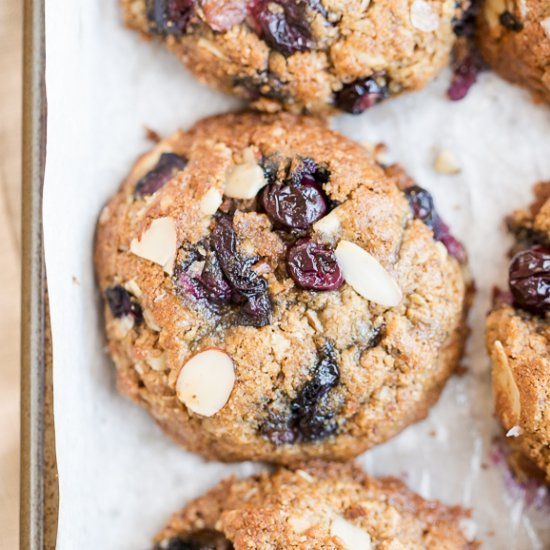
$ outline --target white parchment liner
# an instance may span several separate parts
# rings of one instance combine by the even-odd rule
[[[113,368],[105,354],[98,296],[93,275],[92,248],[95,222],[102,205],[116,189],[137,155],[150,147],[144,137],[144,124],[163,134],[189,126],[203,116],[227,110],[238,103],[200,85],[159,45],[146,43],[123,29],[117,0],[48,0],[46,7],[48,119],[47,163],[44,202],[44,231],[53,338],[56,445],[60,484],[58,550],[143,550],[171,512],[230,473],[247,474],[258,466],[249,464],[230,466],[206,462],[174,446],[143,411],[115,393]],[[388,102],[359,117],[346,116],[334,120],[334,126],[354,139],[387,142],[393,158],[400,161],[415,179],[434,193],[439,211],[467,246],[478,291],[471,319],[472,332],[465,361],[469,373],[451,380],[428,419],[412,427],[393,440],[359,458],[370,473],[399,475],[424,496],[473,507],[479,536],[490,549],[522,550],[550,548],[550,522],[548,510],[524,509],[523,500],[505,487],[503,470],[490,464],[491,437],[498,432],[492,413],[488,359],[483,346],[483,325],[492,285],[505,282],[508,241],[502,227],[503,215],[531,200],[531,183],[550,176],[550,109],[531,104],[527,94],[486,73],[464,101],[453,104],[444,97],[449,74],[445,73],[425,91]],[[455,154],[463,171],[457,176],[443,176],[432,171],[433,156],[438,148],[448,148]]]

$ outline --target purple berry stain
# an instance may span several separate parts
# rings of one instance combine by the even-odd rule
[[[155,167],[151,170],[137,182],[135,189],[135,195],[141,197],[153,194],[160,189],[178,172],[186,168],[187,160],[177,154],[171,153],[163,153],[160,157]]]
[[[297,52],[308,51],[314,47],[313,37],[306,11],[310,2],[306,0],[251,0],[249,7],[249,14],[254,22],[259,36],[272,48],[285,56],[289,56]]]
[[[550,249],[542,246],[535,246],[518,253],[513,257],[509,269],[509,285],[515,304],[534,313],[543,314],[550,309]]]
[[[308,290],[326,291],[335,290],[341,287],[344,281],[343,276],[337,262],[333,250],[323,245],[317,243],[308,239],[301,239],[294,244],[288,251],[287,265],[289,273],[292,278],[299,287]]]
[[[463,57],[455,59],[452,66],[453,68],[453,77],[449,88],[447,92],[449,99],[456,101],[463,99],[476,81],[481,68],[480,64],[475,55],[471,54],[471,53]]]
[[[435,208],[432,195],[428,191],[417,185],[414,185],[405,189],[404,192],[408,200],[414,218],[421,220],[433,231],[434,238],[442,243],[446,247],[449,254],[454,257],[460,262],[466,261],[466,253],[462,244],[451,234],[448,226],[440,217]]]
[[[335,101],[336,106],[343,111],[353,114],[360,114],[371,107],[385,99],[389,96],[389,91],[385,77],[381,75],[378,77],[374,76],[356,80],[346,85],[336,94]]]

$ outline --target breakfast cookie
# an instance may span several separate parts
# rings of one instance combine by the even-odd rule
[[[138,160],[119,191],[104,208],[98,223],[95,260],[101,291],[105,299],[105,322],[110,351],[116,363],[120,390],[149,410],[164,430],[185,447],[209,457],[229,461],[255,459],[286,463],[313,457],[345,460],[391,437],[411,423],[425,417],[461,356],[469,289],[464,274],[464,250],[435,211],[430,193],[412,184],[395,166],[384,170],[365,148],[330,130],[318,119],[287,114],[267,115],[240,113],[204,119],[188,132],[178,131]],[[404,192],[395,183],[409,186]]]
[[[272,112],[284,107],[290,110],[321,113],[339,110],[356,114],[389,97],[406,91],[420,89],[433,79],[447,62],[455,37],[453,26],[459,23],[467,0],[386,0],[374,2],[362,0],[122,0],[125,24],[145,37],[161,40],[199,79],[224,91],[248,99],[258,109]]]
[[[487,63],[500,75],[511,82],[528,88],[537,99],[550,103],[550,2],[546,0],[482,0],[479,12],[479,23],[478,42],[481,53]]]
[[[517,240],[509,270],[509,293],[497,293],[495,307],[488,317],[486,339],[492,362],[493,389],[495,400],[496,415],[506,431],[511,446],[534,464],[550,483],[550,182],[536,185],[537,199],[530,209],[515,211],[508,220],[508,225]]]
[[[267,549],[340,549],[344,550],[395,549],[465,550],[476,548],[476,543],[468,539],[464,531],[469,524],[469,512],[458,506],[448,506],[436,501],[427,501],[411,491],[399,480],[394,478],[373,479],[364,474],[360,468],[351,464],[330,464],[315,462],[294,470],[280,468],[271,474],[265,473],[243,480],[232,478],[224,480],[205,495],[192,501],[183,510],[173,515],[166,527],[156,536],[154,550],[189,550],[210,549],[214,550]]]

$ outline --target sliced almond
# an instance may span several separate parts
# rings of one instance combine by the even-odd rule
[[[172,274],[176,253],[177,237],[174,219],[167,217],[163,217],[153,220],[150,226],[144,231],[139,239],[132,239],[130,246],[130,251],[134,254],[145,259],[161,265],[168,274]]]
[[[523,431],[521,427],[517,425],[515,425],[507,431],[506,436],[507,437],[518,437],[522,435]]]
[[[550,39],[550,17],[548,17],[543,20],[540,23],[545,33],[547,38]]]
[[[350,241],[341,240],[336,248],[335,253],[337,261],[346,282],[359,294],[368,300],[387,307],[395,307],[401,302],[402,296],[401,290],[395,281],[377,260],[365,250]]]
[[[242,199],[253,199],[257,194],[267,183],[263,169],[257,164],[253,150],[250,148],[246,148],[243,154],[243,163],[236,165],[230,169],[226,177],[224,192],[225,195],[231,198]]]
[[[423,32],[432,32],[438,29],[440,25],[440,19],[437,13],[435,13],[431,4],[425,0],[414,0],[411,7],[410,16],[411,22],[414,27]]]
[[[213,215],[217,211],[223,200],[222,194],[215,188],[210,188],[207,192],[202,198],[200,202],[200,208],[203,213],[209,215]]]
[[[332,536],[337,538],[346,549],[351,550],[369,550],[373,547],[369,533],[346,520],[340,516],[336,516],[331,523],[330,531]]]
[[[492,351],[493,367],[492,373],[493,387],[493,392],[496,409],[506,429],[509,429],[519,424],[521,411],[520,396],[519,391],[509,364],[508,358],[501,342],[497,339],[494,343]]]
[[[161,353],[160,355],[156,356],[147,356],[146,361],[153,370],[161,372],[161,371],[165,370],[166,364],[166,358],[165,353]]]
[[[318,233],[323,237],[329,239],[334,238],[339,233],[341,226],[339,215],[338,208],[336,208],[327,215],[322,218],[313,224],[313,230]]]
[[[176,384],[176,391],[179,400],[195,413],[204,416],[212,416],[224,407],[229,398],[235,382],[235,375],[233,361],[225,352],[219,349],[211,348],[198,353],[185,363],[178,376]]]
[[[453,153],[449,150],[443,148],[436,156],[434,160],[434,167],[435,171],[442,174],[452,175],[460,173],[461,169]]]
[[[489,26],[491,30],[500,30],[502,27],[500,23],[500,14],[506,11],[506,0],[486,0],[484,3],[484,14]]]

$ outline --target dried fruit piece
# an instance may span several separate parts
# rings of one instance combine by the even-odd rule
[[[550,310],[550,249],[540,246],[536,246],[517,253],[512,260],[509,270],[509,284],[513,297],[514,301],[518,306],[537,313],[543,313]]]
[[[336,258],[345,280],[356,292],[368,300],[387,307],[395,307],[401,302],[402,296],[401,290],[395,281],[378,261],[364,249],[349,241],[341,240],[335,251]]]
[[[340,377],[336,354],[333,345],[327,341],[320,351],[320,359],[316,366],[311,380],[305,384],[298,394],[290,403],[290,415],[284,420],[277,418],[268,420],[261,428],[262,433],[268,437],[275,445],[292,444],[298,441],[311,442],[328,437],[337,431],[337,424],[333,419],[335,413],[328,408],[327,400],[330,391],[339,384]]]
[[[171,217],[162,217],[153,220],[150,225],[142,234],[139,239],[133,239],[130,244],[130,251],[134,254],[145,259],[161,265],[166,273],[171,275],[173,271],[173,267],[176,254],[177,238],[175,223]]]
[[[148,10],[148,18],[150,22],[150,31],[157,34],[169,34],[180,35],[185,33],[190,23],[195,11],[196,0],[147,0]]]
[[[135,195],[141,197],[153,194],[161,188],[178,172],[184,169],[187,164],[187,160],[180,156],[174,153],[163,153],[160,157],[155,167],[138,181],[135,188]]]
[[[463,99],[467,94],[472,85],[476,82],[479,73],[481,69],[480,63],[475,55],[471,53],[467,55],[453,60],[453,77],[447,93],[449,98],[454,101]]]
[[[448,226],[439,216],[435,208],[432,196],[428,191],[417,185],[413,185],[405,189],[404,192],[409,202],[414,217],[424,222],[434,232],[434,238],[444,244],[449,254],[454,257],[460,262],[466,261],[466,253],[462,244],[451,234]]]
[[[252,269],[254,259],[242,258],[237,251],[237,242],[231,219],[227,217],[221,217],[212,233],[211,242],[219,260],[220,265],[232,288],[245,302],[235,320],[240,324],[260,327],[269,324],[272,311],[272,304],[268,294],[267,282]]]
[[[255,24],[257,32],[264,41],[271,47],[285,56],[289,56],[296,52],[303,52],[312,49],[315,44],[306,10],[311,1],[305,0],[251,0],[249,7],[249,12]]]
[[[336,94],[335,103],[338,108],[346,112],[353,114],[360,114],[371,107],[385,99],[389,96],[389,90],[387,85],[387,81],[384,75],[377,75],[356,80],[346,85]]]
[[[523,23],[513,14],[507,10],[500,14],[499,19],[500,24],[513,32],[520,32],[524,27]]]
[[[344,280],[333,250],[323,245],[314,242],[308,239],[302,239],[289,249],[287,263],[289,272],[293,280],[302,288],[310,290],[326,291],[338,289],[343,284]]]
[[[223,350],[211,348],[196,354],[185,363],[178,376],[176,384],[177,397],[188,409],[202,416],[212,416],[221,410],[226,404],[232,391],[235,381],[235,373],[232,359]]]
[[[154,547],[153,550],[233,550],[234,548],[232,543],[226,539],[223,533],[209,529],[205,529],[195,532],[190,535],[186,535],[185,538],[179,536],[162,542]]]
[[[105,289],[105,295],[112,314],[116,318],[121,318],[129,315],[133,317],[136,325],[140,325],[143,320],[143,315],[141,306],[124,287],[117,285],[116,286]]]

